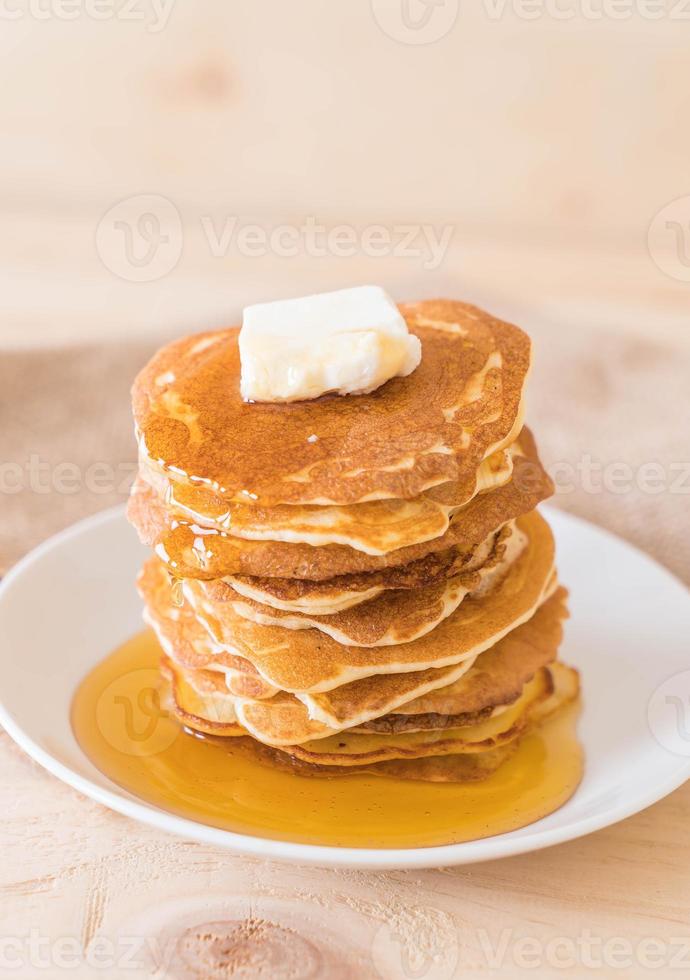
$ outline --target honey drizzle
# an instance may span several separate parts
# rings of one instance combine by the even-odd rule
[[[515,753],[494,773],[483,781],[463,784],[427,783],[370,775],[315,778],[280,770],[256,759],[236,739],[204,739],[185,730],[162,706],[158,676],[159,647],[152,633],[146,631],[132,638],[98,665],[80,684],[72,705],[72,726],[80,746],[96,767],[118,785],[158,808],[215,827],[256,836],[315,844],[385,848],[440,845],[478,839],[515,830],[554,812],[572,796],[580,781],[583,769],[582,751],[575,734],[578,705],[570,705],[523,739]]]

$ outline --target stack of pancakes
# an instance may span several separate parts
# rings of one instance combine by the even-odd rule
[[[331,396],[287,404],[252,404],[241,401],[237,328],[184,338],[159,351],[135,381],[133,397],[141,464],[127,513],[144,541],[155,548],[138,581],[148,620],[160,640],[172,709],[187,728],[212,736],[233,737],[271,764],[315,775],[371,772],[416,779],[462,781],[488,776],[512,752],[525,732],[578,693],[577,672],[555,661],[566,611],[565,590],[557,584],[552,533],[534,507],[553,492],[530,433],[522,424],[523,390],[530,363],[530,343],[524,332],[462,302],[434,301],[401,306],[401,313],[422,344],[422,363],[409,377],[393,379],[369,395]]]

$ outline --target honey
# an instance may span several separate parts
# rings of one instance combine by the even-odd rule
[[[579,705],[568,705],[523,739],[514,754],[495,772],[483,781],[462,784],[418,782],[365,774],[316,778],[279,769],[259,760],[237,739],[206,738],[185,729],[165,707],[161,698],[158,666],[161,650],[152,632],[146,631],[132,638],[98,665],[80,684],[72,705],[72,726],[80,746],[96,767],[119,786],[159,809],[208,825],[253,836],[324,845],[381,848],[433,846],[474,840],[519,829],[555,811],[573,795],[583,775],[583,755],[575,733]]]

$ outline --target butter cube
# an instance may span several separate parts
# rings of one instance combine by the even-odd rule
[[[245,401],[278,402],[312,399],[330,391],[345,395],[371,392],[393,377],[409,375],[421,361],[421,345],[417,337],[409,333],[406,323],[391,298],[378,286],[361,286],[326,293],[253,305],[245,308],[239,339],[241,366],[241,395]]]

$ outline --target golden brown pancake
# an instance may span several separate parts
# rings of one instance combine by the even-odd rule
[[[386,555],[369,555],[343,545],[314,546],[296,543],[241,540],[173,514],[149,485],[139,479],[135,485],[128,506],[128,516],[145,544],[152,545],[173,574],[181,578],[217,579],[236,574],[254,576],[304,579],[321,581],[348,574],[359,574],[404,566],[430,554],[455,549],[469,553],[491,533],[507,522],[529,511],[553,492],[553,484],[540,464],[532,435],[525,428],[519,438],[525,455],[515,458],[512,480],[497,489],[476,496],[456,514],[446,532],[433,540],[395,550]]]
[[[495,749],[483,752],[441,756],[432,756],[416,759],[391,760],[359,767],[351,766],[324,766],[303,761],[249,738],[237,740],[240,747],[265,764],[299,776],[332,778],[338,776],[376,775],[408,780],[461,783],[474,782],[485,779],[498,769],[516,750],[519,740],[507,743]]]
[[[462,726],[478,721],[519,697],[525,684],[540,669],[554,660],[562,635],[561,620],[566,616],[565,590],[561,589],[541,607],[528,622],[518,627],[475,660],[471,659],[456,667],[394,675],[379,675],[350,683],[325,694],[312,696],[305,703],[294,695],[281,693],[263,701],[247,700],[247,696],[233,697],[226,688],[225,695],[233,709],[227,717],[233,722],[239,721],[249,733],[266,744],[283,745],[327,736],[347,728],[357,731],[388,732],[419,731]],[[215,692],[223,692],[223,678],[208,670],[183,670],[173,663],[168,666],[201,695],[210,687]],[[432,691],[430,703],[424,703],[423,691]],[[309,715],[315,699],[319,700],[319,710]],[[221,721],[220,715],[212,714],[206,720]],[[430,707],[436,708],[435,713],[424,711]]]
[[[542,705],[542,714],[557,707],[562,698],[553,679],[562,674],[561,686],[565,686],[573,697],[578,692],[577,672],[557,663],[552,669],[541,668],[525,686],[517,701],[500,713],[465,726],[413,733],[377,734],[362,734],[343,732],[297,745],[275,746],[287,754],[308,762],[323,765],[362,766],[390,759],[409,759],[490,751],[516,740],[534,723]],[[174,711],[188,726],[205,733],[235,736],[244,734],[244,729],[236,723],[229,701],[216,703],[212,685],[198,693],[164,663],[163,671],[172,684]]]
[[[467,488],[456,481],[439,485],[410,500],[380,500],[348,505],[309,505],[287,504],[270,507],[229,502],[208,488],[179,483],[142,460],[139,471],[143,479],[151,485],[170,510],[204,526],[227,532],[231,536],[249,540],[279,541],[317,546],[342,544],[371,555],[382,555],[399,548],[430,540],[445,533],[454,514],[478,493],[485,493],[508,482],[512,474],[514,456],[521,454],[519,438],[511,446],[497,452],[482,462],[470,497],[466,496]]]
[[[243,751],[247,751],[264,763],[301,776],[320,777],[372,774],[402,779],[441,782],[468,782],[487,778],[513,754],[519,743],[519,736],[496,747],[482,751],[390,760],[357,766],[325,765],[306,761],[247,737],[239,737],[232,739]],[[578,671],[556,662],[550,669],[553,693],[533,706],[522,734],[528,731],[577,698],[579,691]],[[195,719],[173,703],[171,707],[185,724]],[[209,724],[207,734],[223,736]],[[199,731],[206,731],[203,720],[199,720]],[[237,737],[236,725],[231,732]]]
[[[378,734],[346,731],[293,746],[278,746],[281,750],[306,761],[327,765],[359,765],[397,758],[410,759],[436,755],[472,753],[490,750],[517,738],[525,732],[532,708],[552,695],[554,688],[549,670],[543,667],[525,686],[519,699],[500,713],[465,726],[427,731]]]
[[[415,590],[388,590],[375,598],[341,612],[319,615],[278,610],[240,595],[224,582],[204,582],[200,587],[212,603],[229,603],[236,614],[255,623],[292,629],[318,629],[340,643],[362,646],[384,646],[410,642],[428,633],[455,610],[466,597],[496,586],[526,545],[526,537],[515,527],[505,527],[480,567],[440,583]]]
[[[310,713],[306,698],[282,692],[264,701],[232,698],[237,719],[251,735],[267,745],[282,746],[330,736],[345,730],[360,731],[359,722],[395,707],[419,690],[456,680],[471,669],[474,657],[460,664],[436,670],[438,677],[431,677],[431,670],[395,675],[383,675],[350,683],[346,692],[342,688],[323,694],[321,717],[325,714],[324,704],[329,705],[329,694],[339,692],[338,706],[341,714],[346,714],[346,720],[338,724],[330,718],[316,717]],[[463,716],[462,725],[481,718],[481,713],[474,716]],[[421,725],[416,729],[449,727],[440,722],[435,725]],[[414,730],[410,722],[405,726],[396,726],[395,731]],[[187,679],[192,686],[196,686],[197,678],[187,674]]]
[[[423,345],[420,366],[406,378],[394,378],[371,394],[347,397],[326,395],[314,400],[284,404],[247,404],[240,399],[240,362],[236,328],[184,338],[160,350],[135,380],[132,393],[135,419],[144,455],[191,482],[205,484],[227,499],[271,505],[286,503],[346,504],[378,499],[409,499],[442,482],[457,481],[472,488],[480,462],[517,435],[523,387],[530,363],[530,339],[518,328],[465,303],[438,300],[400,306],[402,314]]]
[[[519,734],[521,729],[515,727],[515,718],[522,718],[524,706],[534,699],[546,699],[552,691],[549,671],[541,668],[525,687],[516,706],[499,711],[467,716],[456,724],[448,723],[415,731],[397,730],[383,733],[364,731],[360,728],[332,731],[308,717],[296,719],[297,706],[292,695],[278,695],[269,702],[257,702],[254,706],[267,722],[270,708],[270,723],[255,728],[247,725],[243,703],[233,701],[224,689],[222,678],[211,672],[186,673],[169,660],[164,660],[161,668],[172,689],[176,714],[184,717],[186,726],[205,733],[232,737],[247,733],[263,744],[286,751],[300,758],[306,758],[308,753],[322,753],[326,765],[335,762],[334,753],[341,750],[343,755],[368,756],[372,748],[379,757],[400,758],[399,750],[415,749],[408,754],[410,758],[443,753],[452,745],[459,751],[483,751]],[[315,749],[315,741],[323,742],[324,749]],[[488,741],[496,734],[500,734],[500,741]],[[301,743],[295,742],[295,736],[299,736]],[[436,749],[441,743],[441,753]]]
[[[185,594],[197,616],[219,646],[251,661],[265,680],[281,690],[297,692],[322,692],[362,677],[445,666],[480,653],[533,614],[543,599],[552,576],[554,561],[554,541],[548,525],[540,515],[534,512],[518,520],[518,527],[528,537],[528,544],[497,587],[486,594],[466,599],[455,612],[428,634],[419,639],[392,647],[359,647],[340,644],[319,631],[311,629],[297,631],[251,623],[235,613],[228,603],[210,603],[199,583],[189,580],[185,583]]]
[[[160,564],[151,559],[144,566],[137,579],[137,586],[145,602],[144,619],[154,630],[164,652],[181,666],[192,671],[202,671],[210,665],[224,677],[227,689],[231,694],[256,699],[270,697],[278,690],[266,681],[249,661],[226,651],[214,644],[208,633],[200,625],[187,604],[175,605],[172,600],[172,588],[168,575]]]
[[[475,660],[471,668],[459,679],[447,685],[432,690],[405,703],[384,717],[366,721],[360,728],[370,731],[420,730],[447,724],[464,724],[463,719],[471,719],[513,702],[519,697],[524,685],[538,669],[547,666],[554,661],[563,636],[562,622],[568,615],[566,603],[567,591],[561,587],[543,604],[529,620],[509,633]]]
[[[279,609],[314,614],[342,611],[373,598],[389,589],[406,590],[422,588],[438,584],[481,566],[486,556],[494,546],[501,529],[489,535],[487,539],[469,553],[453,547],[444,552],[432,553],[408,564],[374,572],[339,576],[322,581],[244,576],[230,576],[216,581],[229,585],[239,594]],[[503,527],[512,527],[510,522]]]
[[[251,740],[252,749],[267,762],[303,775],[318,776],[373,774],[402,779],[442,782],[467,782],[486,778],[510,757],[518,746],[521,735],[509,741],[505,740],[497,747],[479,752],[431,756],[412,759],[395,759],[358,766],[321,765],[286,755],[281,751]],[[546,699],[533,704],[522,733],[524,734],[576,699],[579,693],[579,674],[574,668],[556,662],[549,669],[554,690]],[[281,765],[281,755],[286,761]]]
[[[354,681],[324,692],[302,692],[296,695],[306,708],[309,716],[322,721],[326,726],[337,730],[365,723],[371,719],[404,711],[406,705],[413,700],[438,689],[448,687],[469,673],[480,654],[476,653],[463,658],[456,663],[441,667],[431,667],[417,671],[383,675],[374,675]],[[458,714],[478,712],[488,705],[492,707],[490,693],[483,706],[475,708],[457,698],[456,705],[448,704],[449,711]],[[557,582],[554,577],[537,605],[537,610],[548,601],[557,589]],[[551,638],[552,648],[555,652],[558,635]],[[496,702],[501,703],[501,694],[497,684]],[[548,641],[542,638],[541,643],[548,647]],[[495,643],[486,649],[494,649]]]
[[[145,618],[152,624],[171,663],[170,670],[180,669],[184,678],[198,690],[197,677],[214,672],[213,682],[218,691],[219,677],[223,677],[229,694],[246,702],[241,709],[246,728],[261,738],[270,739],[276,719],[272,711],[276,688],[265,681],[247,660],[224,652],[208,641],[208,635],[187,607],[180,609],[172,605],[170,584],[160,564],[152,560],[145,567],[139,579],[140,590],[147,604]],[[472,667],[475,658],[471,656],[444,667],[386,675],[379,674],[357,680],[320,694],[301,693],[297,696],[284,694],[280,695],[281,728],[285,730],[289,713],[293,727],[288,741],[300,740],[302,729],[310,717],[320,722],[323,735],[381,716],[438,687],[451,684]],[[269,698],[271,703],[264,709],[257,701]],[[316,737],[316,729],[310,724],[308,737]]]
[[[394,675],[382,675],[353,682],[320,696],[323,716],[332,693],[338,698],[335,710],[348,715],[346,722],[313,717],[302,700],[293,694],[280,692],[267,699],[255,700],[229,693],[222,675],[213,669],[193,670],[182,667],[170,657],[163,660],[168,678],[175,682],[180,707],[190,708],[184,697],[184,691],[194,691],[196,700],[196,722],[190,726],[206,732],[205,722],[213,723],[215,734],[223,734],[222,725],[241,723],[245,731],[264,743],[279,746],[303,740],[325,737],[348,728],[354,728],[359,721],[385,713],[390,706],[395,708],[421,691],[453,681],[471,668],[475,658],[446,668]],[[203,702],[210,685],[218,702],[227,701],[220,712],[212,703],[204,709]],[[233,728],[228,734],[236,734]]]
[[[220,693],[223,685],[222,678],[209,672],[206,679],[209,688],[200,690],[188,682],[184,675],[168,658],[162,657],[160,670],[164,680],[168,684],[170,693],[169,708],[184,725],[191,729],[202,733],[227,737],[247,736],[247,731],[236,722],[232,701],[228,699],[226,694],[221,697],[215,697],[215,693]],[[217,687],[212,691],[210,679],[216,679]]]

